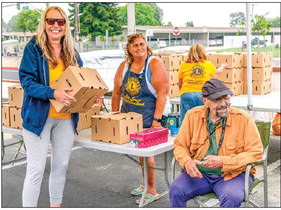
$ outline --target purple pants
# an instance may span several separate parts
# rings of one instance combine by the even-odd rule
[[[224,181],[222,176],[216,175],[207,175],[202,173],[203,177],[201,178],[193,178],[188,175],[184,169],[181,175],[171,183],[169,192],[170,204],[171,207],[186,207],[186,202],[191,199],[197,196],[205,194],[210,192],[214,192],[217,195],[220,202],[220,207],[240,207],[240,206],[244,199],[245,187],[245,171],[236,177],[230,180]],[[250,186],[252,183],[254,177],[250,176]]]

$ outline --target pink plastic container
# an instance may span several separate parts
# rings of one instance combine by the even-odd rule
[[[169,130],[165,128],[148,128],[138,132],[134,132],[130,134],[130,144],[134,147],[141,148],[145,148],[159,144],[164,143],[168,141],[168,138]]]

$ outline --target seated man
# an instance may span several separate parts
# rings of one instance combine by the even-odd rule
[[[213,192],[218,196],[221,207],[239,207],[244,199],[244,194],[245,172],[247,164],[262,160],[263,147],[257,127],[251,117],[245,112],[236,108],[230,108],[230,98],[233,93],[226,87],[222,81],[215,79],[211,79],[205,83],[202,89],[202,99],[205,105],[196,107],[187,112],[180,128],[179,133],[174,142],[174,154],[176,159],[183,169],[181,175],[171,183],[169,195],[171,207],[186,207],[186,202],[194,197],[208,193]],[[251,172],[250,186],[252,183],[255,168]]]

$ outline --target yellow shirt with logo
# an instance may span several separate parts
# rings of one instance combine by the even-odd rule
[[[64,71],[65,70],[65,66],[63,61],[64,60],[60,59],[57,66],[53,67],[50,62],[49,65],[49,75],[50,85],[52,85],[60,76]],[[71,118],[71,114],[69,113],[59,113],[57,112],[52,104],[50,104],[49,115],[47,115],[51,118],[62,119],[69,119]]]
[[[178,74],[178,78],[183,80],[183,82],[182,87],[180,91],[180,95],[181,95],[188,92],[202,92],[202,88],[205,82],[209,80],[211,77],[216,71],[216,67],[209,61],[205,60],[204,62],[192,63],[188,63],[184,61],[181,63]]]

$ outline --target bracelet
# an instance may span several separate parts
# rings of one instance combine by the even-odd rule
[[[153,120],[157,122],[161,122],[162,120],[158,118],[153,117]]]

